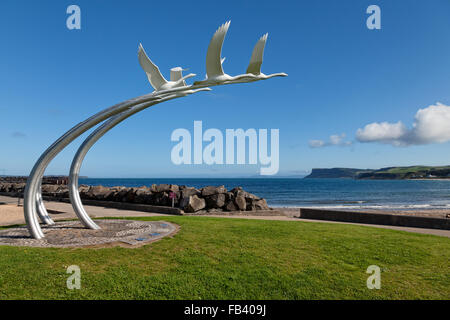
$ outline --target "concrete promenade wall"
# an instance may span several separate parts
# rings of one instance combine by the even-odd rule
[[[365,224],[389,225],[396,226],[423,228],[450,230],[450,219],[423,217],[376,213],[369,213],[350,211],[327,210],[303,208],[300,211],[300,218],[346,222],[360,223]]]

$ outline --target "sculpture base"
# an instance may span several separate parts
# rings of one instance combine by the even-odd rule
[[[17,227],[0,230],[0,245],[39,247],[55,247],[59,248],[82,247],[87,247],[94,248],[120,246],[125,247],[137,247],[160,239],[174,234],[178,231],[179,227],[171,223],[160,221],[113,220],[94,220],[102,228],[99,230],[85,229],[79,221],[62,221],[50,226],[42,225],[42,229],[44,233],[45,237],[38,240],[31,238],[26,227]]]

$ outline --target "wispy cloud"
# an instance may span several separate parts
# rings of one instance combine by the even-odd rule
[[[22,132],[17,131],[15,132],[14,132],[10,135],[14,138],[26,138],[27,135],[26,134]]]
[[[346,135],[343,133],[339,135],[332,135],[330,136],[328,141],[320,140],[310,140],[308,145],[312,148],[318,148],[332,146],[348,146],[353,145],[351,141],[345,141]]]
[[[395,123],[383,122],[380,123],[376,122],[368,124],[364,127],[357,130],[356,134],[356,138],[359,142],[366,143],[375,142],[389,144],[396,146],[402,146],[421,145],[435,143],[442,143],[450,141],[450,107],[438,102],[436,105],[431,105],[426,108],[417,110],[414,122],[411,128],[406,127],[401,121]]]

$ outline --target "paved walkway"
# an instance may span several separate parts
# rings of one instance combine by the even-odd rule
[[[290,209],[287,216],[257,216],[245,215],[241,216],[203,215],[204,216],[219,218],[232,218],[255,219],[266,220],[293,221],[297,222],[302,221],[321,223],[333,223],[357,225],[397,230],[448,237],[450,238],[450,230],[430,229],[392,226],[382,225],[362,224],[321,220],[303,219],[299,219]],[[23,207],[17,207],[17,198],[4,196],[0,196],[0,203],[6,203],[0,206],[0,226],[19,224],[24,224]],[[92,218],[107,217],[132,217],[159,216],[163,217],[168,215],[164,214],[125,210],[121,210],[112,208],[107,208],[95,206],[85,206],[86,210]],[[77,218],[70,204],[61,202],[45,201],[46,207],[52,219],[57,220],[70,219]]]

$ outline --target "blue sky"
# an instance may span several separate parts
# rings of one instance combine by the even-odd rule
[[[81,174],[93,177],[143,177],[202,176],[220,177],[258,174],[258,165],[174,166],[169,157],[175,143],[170,141],[171,132],[179,127],[193,130],[194,120],[202,120],[204,129],[251,128],[280,129],[280,176],[302,173],[316,167],[349,167],[372,168],[397,165],[450,165],[450,145],[447,141],[397,146],[385,141],[358,142],[356,131],[370,123],[401,122],[411,130],[417,110],[439,103],[450,106],[450,0],[418,1],[261,1],[97,1],[38,1],[2,0],[0,6],[0,174],[27,175],[42,152],[68,129],[95,113],[115,103],[153,91],[137,61],[137,46],[141,41],[147,53],[167,78],[170,67],[181,66],[203,78],[205,73],[205,55],[210,38],[219,25],[228,20],[232,21],[223,49],[225,71],[232,75],[244,73],[256,40],[265,32],[269,32],[262,70],[266,73],[285,72],[290,76],[250,84],[214,87],[212,93],[201,93],[155,106],[129,119],[108,133],[87,155]],[[67,174],[72,157],[85,134],[57,156],[47,170],[46,174]],[[368,30],[366,9],[371,3],[381,7],[381,30]],[[81,30],[68,30],[66,8],[74,3],[81,8]],[[329,141],[329,136],[344,134],[350,145],[311,148],[310,140]]]

